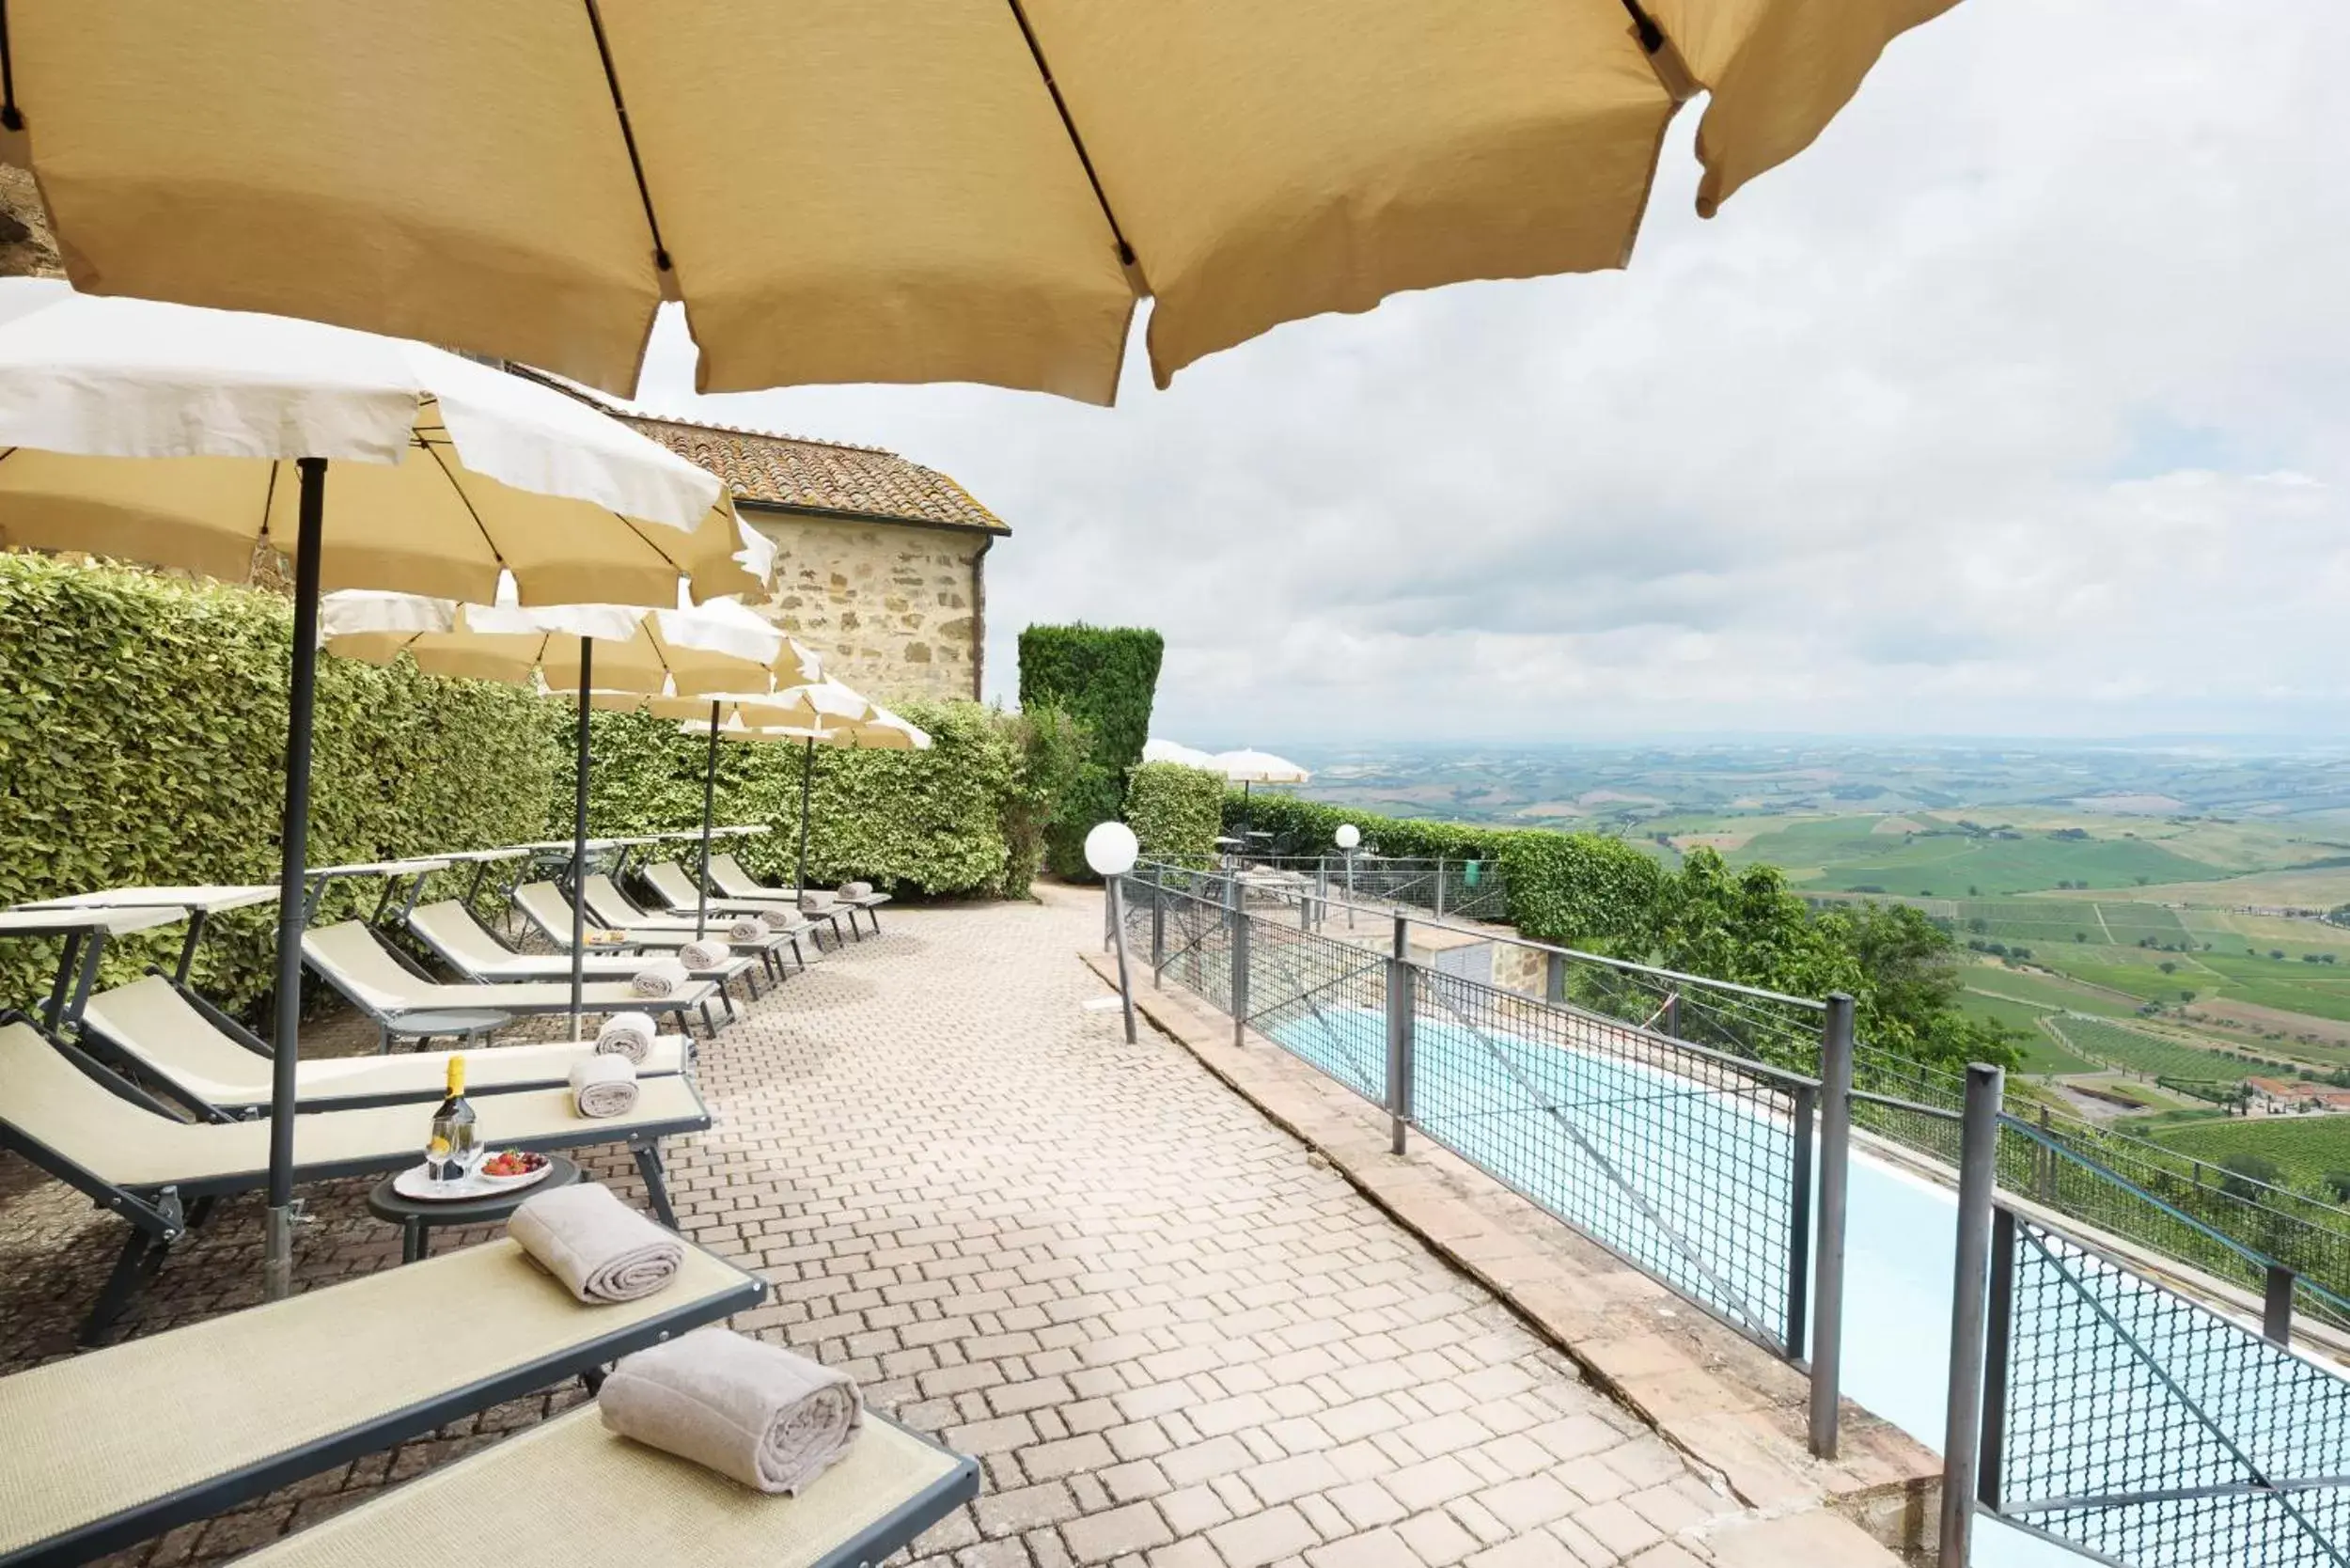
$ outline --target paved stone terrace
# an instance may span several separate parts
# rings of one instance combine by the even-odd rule
[[[764,1271],[776,1294],[736,1325],[814,1354],[858,1375],[870,1402],[983,1461],[983,1496],[916,1545],[924,1568],[1512,1568],[1841,1561],[1805,1544],[1802,1522],[1737,1519],[1737,1504],[1515,1319],[1175,1044],[1152,1033],[1127,1047],[1099,982],[1073,955],[1101,931],[1098,898],[1053,888],[1042,904],[892,910],[881,937],[830,956],[703,1048],[702,1083],[719,1124],[669,1157],[681,1218],[697,1239]],[[118,1241],[115,1222],[8,1156],[0,1166],[0,1369],[63,1354]],[[499,1408],[121,1555],[124,1563],[218,1561],[577,1401],[576,1386]],[[258,1211],[251,1201],[225,1205],[206,1232],[175,1255],[134,1319],[143,1333],[244,1304],[257,1294]],[[314,1190],[321,1221],[302,1239],[305,1284],[393,1264],[396,1233],[365,1215],[362,1182]],[[597,1168],[632,1197],[635,1184],[617,1152]]]

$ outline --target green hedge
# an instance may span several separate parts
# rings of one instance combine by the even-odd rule
[[[813,756],[809,845],[809,881],[822,887],[858,878],[893,890],[942,895],[999,892],[1007,881],[1006,815],[1021,781],[1023,754],[1004,715],[967,700],[901,702],[897,711],[930,733],[934,745],[927,751],[856,750],[786,743],[719,743],[715,815],[724,823],[767,823],[773,831],[731,847],[756,876],[786,882],[794,873],[803,764]],[[635,713],[598,713],[591,717],[590,828],[598,836],[638,834],[700,825],[707,737],[682,733],[676,724]],[[571,831],[572,769],[566,760],[540,836],[567,837]]]
[[[278,595],[39,556],[0,554],[0,903],[134,884],[275,883],[283,795],[291,606]],[[325,658],[321,665],[309,846],[312,864],[361,861],[539,838],[556,763],[554,716],[534,698],[515,689]],[[223,1006],[250,1011],[272,985],[274,905],[216,921],[200,952],[195,981]],[[53,943],[0,942],[0,1005],[25,1005],[44,991],[56,952]],[[178,947],[176,931],[111,947],[106,981],[124,980]],[[346,888],[329,914],[376,891]]]
[[[1493,860],[1501,866],[1508,893],[1510,922],[1526,935],[1543,941],[1612,950],[1637,940],[1645,931],[1666,873],[1655,859],[1622,839],[1593,835],[1568,835],[1542,829],[1504,829],[1379,816],[1283,794],[1251,792],[1246,814],[1257,830],[1273,833],[1277,853],[1289,855],[1336,854],[1335,831],[1343,823],[1359,827],[1364,847],[1392,856]],[[1238,831],[1244,816],[1243,794],[1234,789],[1223,794],[1223,820],[1228,831]]]
[[[1057,876],[1089,881],[1082,852],[1083,837],[1095,823],[1120,816],[1127,775],[1139,762],[1147,737],[1165,643],[1157,632],[1140,630],[1077,625],[1032,625],[1019,638],[1020,705],[1024,710],[1050,706],[1065,712],[1086,727],[1091,737],[1089,759],[1070,781],[1046,838],[1046,864]]]
[[[1143,857],[1175,865],[1205,866],[1213,860],[1215,838],[1220,833],[1225,783],[1220,776],[1177,763],[1150,762],[1137,765],[1129,776],[1124,818],[1136,832]]]

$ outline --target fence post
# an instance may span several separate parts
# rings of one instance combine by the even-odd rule
[[[1167,902],[1166,890],[1154,883],[1152,886],[1152,944],[1151,958],[1154,989],[1161,987],[1163,971],[1166,961],[1166,916]]]
[[[1435,918],[1442,919],[1445,914],[1445,901],[1444,860],[1441,855],[1435,858],[1434,868],[1433,906]]]
[[[1841,1324],[1847,1230],[1851,1101],[1855,1035],[1853,997],[1840,991],[1827,997],[1822,1038],[1817,1170],[1818,1211],[1810,1325],[1809,1434],[1810,1452],[1823,1459],[1836,1457],[1840,1440]]]
[[[1386,962],[1386,1018],[1387,1038],[1387,1105],[1390,1114],[1391,1153],[1400,1157],[1405,1153],[1409,1122],[1412,1115],[1412,1082],[1414,1049],[1415,976],[1407,960],[1391,956]],[[1401,937],[1402,920],[1396,921]]]
[[[2002,1205],[1995,1208],[1992,1229],[1983,1398],[1984,1426],[1981,1442],[1976,1497],[1996,1513],[2001,1501],[2000,1477],[2003,1470],[2013,1304],[2013,1277],[2017,1232],[2014,1214]]]
[[[1808,1330],[1810,1259],[1811,1203],[1815,1180],[1813,1148],[1819,1092],[1815,1086],[1798,1085],[1791,1109],[1793,1146],[1786,1312],[1782,1339],[1785,1354],[1793,1361],[1805,1357]]]
[[[1249,978],[1251,937],[1250,921],[1244,908],[1235,907],[1230,947],[1230,1001],[1233,1023],[1233,1045],[1243,1047],[1249,1009]]]
[[[2038,1199],[2044,1205],[2053,1206],[2056,1171],[2056,1155],[2049,1142],[2043,1142],[2034,1148],[2035,1188]],[[2038,1124],[2044,1138],[2053,1139],[2051,1109],[2044,1104],[2039,1108]]]
[[[1676,988],[1667,998],[1663,1015],[1664,1032],[1669,1037],[1677,1039],[1681,1037],[1680,1019],[1681,992]]]
[[[1566,998],[1566,961],[1563,954],[1553,951],[1544,953],[1544,996],[1546,1000],[1555,1003],[1563,1003]]]
[[[1966,1568],[1980,1473],[1991,1250],[2004,1073],[1997,1067],[1970,1063],[1967,1072],[1961,1151],[1943,1482],[1938,1544],[1940,1568]]]
[[[2271,1262],[2266,1269],[2263,1325],[2264,1337],[2278,1346],[2289,1348],[2291,1344],[2295,1289],[2297,1278],[2295,1271],[2282,1263]]]

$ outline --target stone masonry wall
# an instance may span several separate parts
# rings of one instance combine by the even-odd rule
[[[776,595],[761,611],[822,656],[828,672],[879,701],[914,697],[975,698],[979,690],[983,607],[974,561],[993,536],[972,531],[819,518],[744,508],[740,514],[777,545]]]

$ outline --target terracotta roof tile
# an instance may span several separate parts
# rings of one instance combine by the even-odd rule
[[[950,477],[879,448],[623,413],[616,416],[726,480],[739,500],[1009,532],[1009,527]]]

